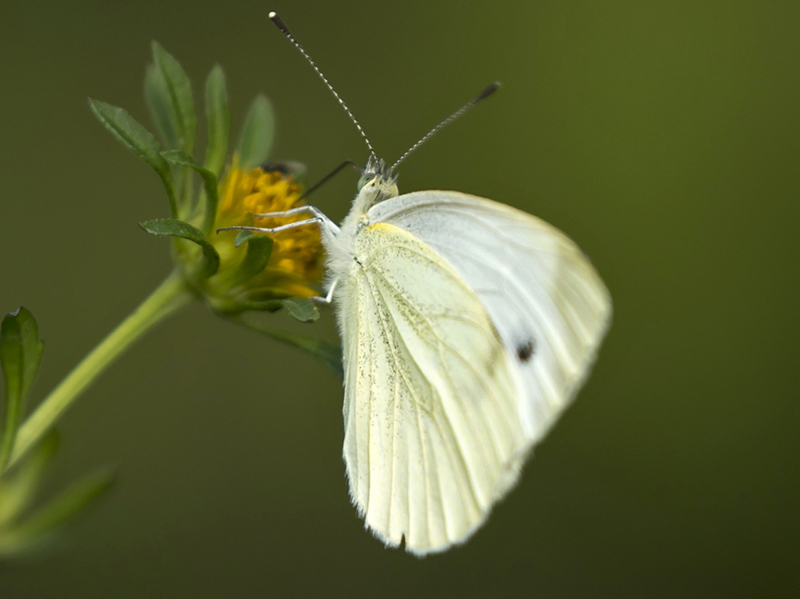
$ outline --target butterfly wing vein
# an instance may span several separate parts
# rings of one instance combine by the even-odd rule
[[[357,328],[343,331],[347,357],[345,416],[345,456],[353,499],[371,529],[388,544],[398,544],[404,536],[408,549],[421,553],[440,550],[464,539],[482,522],[496,498],[498,481],[526,439],[516,406],[517,389],[513,369],[498,334],[477,296],[442,258],[408,234],[390,225],[378,225],[361,234],[357,242],[362,252],[360,273],[351,279],[346,294],[358,308],[342,320],[344,329]]]
[[[374,206],[368,215],[372,221],[388,222],[410,233],[443,257],[476,293],[498,331],[507,351],[513,354],[530,343],[531,353],[527,360],[516,364],[523,388],[519,403],[526,429],[532,444],[541,439],[570,402],[590,371],[600,344],[610,324],[612,310],[610,294],[589,260],[576,244],[558,229],[540,219],[500,203],[462,193],[446,191],[425,191],[406,194]]]
[[[578,246],[560,231],[537,218],[492,201],[454,192],[427,191],[403,195],[375,205],[367,214],[372,224],[356,235],[355,246],[360,266],[344,279],[339,304],[345,362],[345,459],[352,498],[372,532],[392,546],[404,539],[408,550],[421,554],[439,551],[464,540],[482,524],[494,503],[514,485],[525,457],[571,400],[588,373],[611,316],[610,296],[598,274]]]

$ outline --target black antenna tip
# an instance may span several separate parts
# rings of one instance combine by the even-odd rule
[[[481,101],[487,98],[491,95],[501,87],[501,82],[495,81],[484,89],[480,94],[476,97],[475,102]]]
[[[283,31],[286,31],[286,27],[282,19],[278,16],[276,12],[271,11],[268,16],[276,25],[280,29]]]

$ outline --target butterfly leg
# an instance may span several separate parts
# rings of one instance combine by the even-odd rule
[[[308,212],[315,216],[320,216],[323,214],[319,210],[312,206],[303,205],[282,211],[263,213],[254,213],[250,215],[259,218],[266,218],[283,217]]]
[[[234,226],[217,229],[217,233],[228,230],[240,230],[266,233],[271,234],[275,234],[287,230],[298,227],[312,224],[316,224],[320,225],[323,222],[321,218],[316,217],[283,225],[271,228],[266,227],[244,226]]]
[[[241,230],[261,232],[273,234],[297,227],[312,224],[317,224],[324,233],[335,237],[339,231],[339,227],[317,208],[312,206],[300,206],[285,211],[257,214],[251,215],[260,218],[265,218],[288,216],[305,212],[312,213],[312,218],[307,219],[271,228],[267,227],[243,226],[237,226],[218,229],[217,232],[228,230]]]
[[[319,296],[314,296],[309,299],[314,302],[320,304],[327,305],[331,304],[335,288],[338,282],[338,278],[333,280],[329,288],[327,293],[325,297]]]
[[[290,216],[306,212],[311,214],[314,218],[294,223],[290,223],[284,227],[291,225],[309,224],[315,221],[324,232],[334,236],[339,232],[339,227],[315,206],[304,205],[282,211],[252,214],[251,216],[258,218],[272,218]],[[264,231],[269,232],[265,227]],[[277,226],[276,230],[281,228]]]

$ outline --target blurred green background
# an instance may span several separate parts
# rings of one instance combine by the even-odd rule
[[[235,128],[255,92],[268,92],[279,116],[275,157],[306,162],[313,181],[344,159],[365,160],[367,153],[356,131],[312,71],[266,18],[277,9],[350,105],[381,155],[392,160],[436,122],[495,79],[505,83],[501,92],[410,158],[401,168],[400,191],[436,188],[468,191],[523,208],[560,227],[581,244],[609,285],[615,302],[615,320],[589,383],[528,465],[520,484],[465,546],[422,560],[385,548],[364,530],[348,499],[342,459],[341,383],[325,366],[297,352],[216,319],[198,304],[146,337],[91,388],[61,422],[62,450],[46,490],[54,490],[96,466],[117,465],[121,481],[107,501],[74,525],[55,551],[40,559],[0,565],[0,597],[269,597],[274,596],[379,597],[791,597],[798,597],[800,356],[799,266],[800,172],[800,4],[795,1],[459,1],[377,2],[139,1],[76,0],[69,2],[5,2],[0,10],[0,311],[24,304],[37,315],[47,346],[33,401],[38,400],[169,271],[168,243],[143,234],[136,222],[167,215],[167,201],[155,174],[117,143],[89,114],[87,95],[124,107],[147,123],[141,88],[152,38],[180,59],[198,90],[215,61],[226,68]],[[347,173],[318,193],[314,202],[337,220],[347,212],[357,176]],[[328,313],[304,331],[335,339],[333,316]]]

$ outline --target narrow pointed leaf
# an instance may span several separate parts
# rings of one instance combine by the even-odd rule
[[[247,314],[230,317],[232,321],[291,346],[299,349],[319,359],[339,376],[343,378],[343,371],[340,348],[324,340],[299,335],[285,331],[273,329],[264,325],[259,319]]]
[[[207,235],[211,233],[216,214],[218,200],[217,189],[217,177],[213,172],[200,166],[193,158],[178,150],[171,150],[162,153],[162,156],[171,164],[189,167],[198,173],[202,178],[204,183],[206,203],[203,225],[203,232]]]
[[[167,106],[168,118],[177,135],[175,142],[171,149],[179,149],[191,156],[194,151],[196,132],[196,115],[190,80],[179,62],[154,40],[152,47],[154,66],[158,74],[157,80],[162,98],[158,101]],[[183,218],[191,209],[193,198],[193,178],[190,170],[184,167],[178,167],[173,170],[173,178],[176,183],[176,194],[178,198],[180,210],[178,216]]]
[[[311,300],[304,298],[288,298],[281,301],[288,314],[292,317],[301,322],[308,323],[316,321],[319,317],[319,312],[316,306]]]
[[[113,471],[105,469],[84,476],[19,524],[3,532],[0,538],[0,552],[10,556],[32,550],[51,540],[55,534],[94,504],[112,488],[116,478]]]
[[[255,234],[249,231],[240,231],[237,235],[234,241],[234,247],[239,247],[244,244],[250,241],[252,238],[257,237]]]
[[[165,80],[159,68],[154,64],[150,64],[146,67],[144,86],[145,101],[152,120],[166,148],[171,149],[177,149],[181,147],[181,139],[170,104],[170,99]]]
[[[204,166],[218,177],[224,166],[228,150],[230,131],[230,115],[224,70],[218,65],[214,65],[206,81],[205,93],[206,113],[208,124],[208,142],[205,157]]]
[[[273,239],[264,235],[255,235],[246,231],[242,231],[236,237],[234,244],[237,247],[247,242],[247,252],[242,260],[232,272],[226,274],[224,285],[228,287],[235,287],[248,281],[267,267],[272,250]]]
[[[247,251],[245,256],[232,272],[226,275],[224,285],[227,287],[235,287],[246,282],[254,276],[258,274],[267,266],[273,247],[273,239],[265,235],[259,235],[244,231],[238,234],[234,243],[237,248],[244,243],[247,243]]]
[[[12,451],[24,406],[24,402],[38,372],[43,352],[43,342],[39,339],[37,323],[31,312],[22,306],[16,311],[7,315],[0,325],[0,359],[5,380],[5,414],[2,438],[0,442],[0,473],[5,468]]]
[[[152,44],[152,53],[155,65],[163,79],[173,122],[180,141],[178,148],[190,155],[194,152],[196,129],[196,115],[190,80],[178,61],[161,46],[155,40]]]
[[[166,236],[182,238],[192,242],[200,246],[204,256],[204,264],[200,273],[203,278],[209,277],[217,271],[220,259],[216,249],[206,239],[200,230],[188,223],[175,219],[155,219],[140,223],[140,227],[146,232],[156,236]]]
[[[246,311],[267,312],[275,312],[284,308],[281,300],[242,300],[237,298],[234,305],[231,310],[223,311],[229,314],[238,314]]]
[[[165,188],[170,202],[171,212],[173,216],[177,215],[177,204],[169,166],[164,158],[160,155],[161,147],[152,134],[140,124],[124,109],[99,101],[90,99],[89,102],[91,110],[104,126],[124,145],[138,157],[154,169],[160,177]]]
[[[274,139],[275,123],[273,108],[267,97],[261,94],[254,99],[249,108],[240,136],[237,148],[243,168],[252,168],[263,163],[267,160]]]
[[[90,99],[89,104],[94,114],[109,131],[130,150],[159,173],[168,171],[168,166],[165,160],[160,155],[161,147],[152,134],[134,119],[128,112],[121,108],[99,101]]]
[[[40,487],[45,473],[53,461],[59,446],[59,437],[56,430],[51,430],[33,449],[28,456],[11,471],[3,475],[2,482],[0,486],[0,530],[8,527],[17,521],[21,514],[32,502],[36,493]]]

